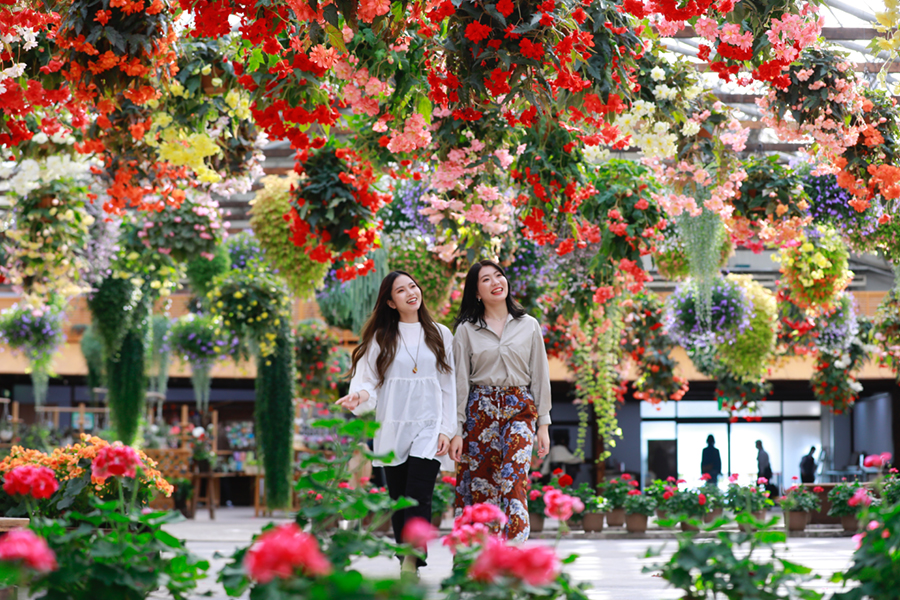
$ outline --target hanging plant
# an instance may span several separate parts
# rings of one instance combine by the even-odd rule
[[[89,188],[85,182],[90,164],[72,160],[68,157],[55,156],[43,161],[25,160],[20,163],[9,183],[12,193],[11,227],[5,231],[7,252],[6,271],[12,285],[22,290],[27,297],[46,298],[54,294],[70,297],[86,291],[87,287],[80,277],[87,267],[86,258],[81,249],[87,245],[88,232],[95,219],[86,211],[84,200]]]
[[[56,34],[56,44],[62,50],[66,66],[62,71],[77,94],[89,98],[105,97],[112,98],[120,94],[139,105],[161,96],[160,91],[150,83],[151,76],[164,80],[172,71],[176,60],[173,44],[176,36],[172,20],[174,14],[168,0],[141,0],[109,3],[102,0],[77,0],[67,6]]]
[[[113,356],[107,355],[106,372],[108,393],[107,399],[110,409],[110,418],[118,440],[127,445],[133,444],[137,436],[144,413],[147,385],[145,373],[145,345],[147,321],[147,309],[143,305],[135,317],[135,321],[122,340],[118,352]]]
[[[754,157],[744,161],[743,167],[747,175],[742,183],[740,191],[732,201],[734,210],[730,225],[731,238],[738,247],[746,247],[758,253],[765,247],[780,247],[797,239],[808,222],[807,212],[809,205],[802,183],[801,173],[779,163],[777,156]]]
[[[284,278],[296,298],[305,299],[310,297],[315,289],[321,285],[328,269],[327,265],[310,258],[308,249],[294,244],[291,239],[291,226],[284,218],[291,210],[291,191],[298,181],[296,175],[286,177],[269,176],[262,179],[263,189],[259,190],[250,204],[250,224],[269,264]]]
[[[882,203],[875,202],[867,211],[861,212],[854,210],[850,203],[852,197],[850,193],[838,185],[836,177],[830,174],[824,175],[809,175],[804,180],[804,187],[810,199],[810,213],[814,225],[823,225],[834,229],[847,241],[854,252],[862,253],[873,252],[876,248],[874,234],[879,227],[878,222],[883,213]]]
[[[678,234],[678,230],[674,222],[670,222],[663,231],[662,239],[658,241],[651,255],[658,274],[670,281],[681,281],[690,276],[690,266],[687,255],[684,241]],[[727,235],[722,237],[720,259],[718,265],[719,270],[725,268],[734,252],[734,247]]]
[[[267,505],[272,508],[289,508],[293,468],[294,398],[296,375],[294,367],[294,351],[287,319],[282,319],[268,347],[270,352],[266,355],[260,354],[257,359],[257,375],[255,385],[255,409],[256,429],[260,432],[258,449],[261,454],[266,476],[265,482]]]
[[[744,416],[747,421],[758,420],[762,417],[752,415],[760,409],[760,404],[773,392],[773,385],[769,381],[762,379],[758,380],[734,377],[724,373],[717,380],[716,397],[720,410],[727,410],[731,415],[731,421],[736,422],[738,418],[734,412],[748,411],[752,414]]]
[[[298,162],[294,169],[306,175],[294,188],[291,194],[290,226],[293,244],[306,250],[312,261],[329,264],[339,259],[346,263],[337,272],[338,279],[345,281],[368,272],[372,269],[371,258],[358,265],[354,262],[364,257],[374,248],[377,228],[375,213],[392,198],[373,189],[376,179],[372,166],[351,150],[327,146],[308,154],[306,159]]]
[[[257,238],[249,231],[243,231],[227,238],[224,244],[230,258],[230,269],[243,269],[250,265],[255,261],[263,260],[263,251]]]
[[[213,281],[212,288],[208,295],[208,302],[211,315],[221,317],[224,327],[236,337],[242,345],[235,356],[247,356],[246,344],[253,344],[261,357],[268,357],[274,350],[274,344],[280,328],[290,315],[290,296],[280,279],[270,273],[258,263],[251,263],[248,267],[229,271],[219,276]]]
[[[366,275],[347,281],[342,281],[337,277],[341,267],[331,271],[327,277],[323,289],[316,292],[316,299],[322,315],[328,325],[342,329],[346,329],[358,334],[373,309],[381,282],[388,271],[387,252],[380,248],[373,251],[370,259],[374,269]]]
[[[612,303],[606,306],[606,314],[600,315],[595,313],[590,321],[586,322],[581,331],[586,332],[579,336],[568,364],[575,377],[575,402],[579,407],[579,423],[576,456],[584,457],[584,447],[590,425],[590,412],[592,409],[596,427],[596,435],[603,440],[603,449],[598,449],[596,461],[601,462],[611,454],[608,448],[616,447],[616,438],[623,436],[616,417],[617,403],[623,401],[627,384],[621,383],[616,367],[620,362],[621,317],[617,304]]]
[[[575,339],[575,335],[573,330],[576,325],[574,320],[568,319],[562,315],[551,310],[545,312],[545,321],[542,327],[544,344],[549,357],[567,361],[570,359]]]
[[[325,323],[318,320],[306,320],[298,322],[294,330],[294,351],[298,381],[298,392],[306,399],[318,399],[325,391],[327,384],[326,379],[331,367],[330,358],[333,349],[337,346],[338,340]]]
[[[147,213],[137,234],[140,241],[147,249],[170,256],[174,261],[181,263],[200,257],[212,260],[216,248],[228,234],[221,220],[219,204],[211,196],[197,191],[189,191],[181,205]]]
[[[803,139],[806,135],[812,137],[816,147],[833,156],[839,155],[856,141],[858,131],[851,127],[851,117],[862,109],[863,101],[857,76],[844,54],[822,46],[810,46],[803,50],[798,60],[791,63],[784,74],[788,79],[772,87],[766,96],[761,99],[760,106],[764,113],[763,120],[768,126],[774,128],[780,139],[787,141]]]
[[[121,346],[122,341],[133,322],[134,316],[142,297],[141,289],[129,279],[113,277],[108,277],[100,283],[98,288],[88,299],[88,306],[92,315],[92,325],[103,345],[105,357],[109,358],[117,354]]]
[[[103,345],[99,337],[92,326],[87,326],[84,330],[80,342],[80,348],[87,367],[87,386],[93,404],[96,402],[96,394],[94,389],[104,387],[104,368]]]
[[[878,307],[874,321],[873,337],[882,351],[879,355],[879,361],[881,365],[891,368],[900,382],[900,297],[895,289],[887,293]]]
[[[121,227],[120,250],[112,267],[114,277],[130,280],[132,284],[141,289],[146,301],[151,302],[160,297],[167,297],[179,286],[184,277],[184,264],[175,261],[170,252],[152,247],[145,243],[141,235],[145,230],[142,224],[135,218],[127,218]]]
[[[828,310],[851,281],[854,274],[848,269],[849,253],[845,245],[833,229],[825,227],[807,229],[797,246],[783,248],[775,258],[781,262],[781,272],[793,302],[803,309]]]
[[[830,354],[826,352],[820,352],[810,381],[810,385],[817,400],[829,408],[834,414],[841,414],[847,411],[857,399],[863,387],[853,374],[866,360],[871,350],[870,341],[874,329],[871,321],[865,318],[859,318],[856,328],[858,334],[853,336],[846,351],[838,354]]]
[[[858,319],[853,297],[846,291],[841,293],[830,311],[821,315],[817,319],[817,323],[814,347],[817,352],[834,356],[841,355],[847,352],[854,338],[858,337]]]
[[[796,305],[791,299],[790,292],[781,284],[777,290],[776,297],[778,309],[778,355],[787,357],[794,356],[802,356],[815,352],[815,339],[818,334],[816,326],[816,319],[807,311]]]
[[[210,373],[215,361],[230,356],[234,343],[218,317],[189,314],[180,318],[173,324],[170,334],[170,343],[175,353],[191,367],[191,380],[198,409],[201,413],[207,414],[211,385]]]
[[[742,287],[749,300],[750,314],[748,326],[736,336],[733,341],[719,344],[717,348],[718,359],[732,377],[757,382],[766,376],[774,356],[776,337],[777,306],[774,294],[757,282],[749,275],[741,275],[729,274],[726,279],[737,283]]]
[[[752,311],[752,305],[743,287],[733,280],[718,277],[711,282],[710,287],[711,302],[708,316],[703,315],[700,298],[703,290],[699,284],[692,279],[679,285],[667,301],[666,327],[674,342],[686,348],[696,346],[725,344],[733,341],[748,328]]]
[[[453,264],[442,260],[430,250],[427,240],[410,232],[406,234],[398,233],[382,236],[387,254],[388,267],[389,271],[400,270],[409,273],[419,286],[422,292],[425,305],[433,312],[440,308],[447,302],[457,271]]]
[[[85,285],[95,289],[103,280],[111,275],[113,263],[120,250],[119,245],[121,220],[117,219],[106,218],[106,214],[103,210],[103,204],[98,199],[85,203],[86,213],[93,218],[93,222],[89,228],[87,241],[82,251],[84,256],[84,268],[80,274]]]
[[[205,302],[207,295],[211,289],[212,282],[218,276],[230,270],[232,266],[226,243],[220,243],[214,248],[212,260],[201,256],[195,257],[187,262],[185,270],[187,278],[194,293],[201,303]]]
[[[166,314],[154,314],[150,319],[150,342],[147,354],[147,362],[145,370],[148,377],[150,391],[161,394],[164,399],[167,392],[172,349],[171,340],[171,332],[174,321]]]
[[[515,238],[510,236],[505,238],[499,256],[500,262],[506,272],[509,286],[509,294],[521,304],[529,314],[536,316],[540,310],[540,298],[550,284],[550,267],[546,258],[546,254],[532,241],[524,238]]]
[[[688,390],[688,381],[674,373],[676,364],[669,354],[674,346],[664,330],[664,306],[655,295],[643,292],[621,302],[625,311],[623,332],[621,343],[622,350],[629,355],[636,365],[638,375],[633,384],[635,389],[634,397],[655,405],[669,400],[676,401],[680,400]]]
[[[31,377],[35,404],[41,406],[46,400],[49,378],[54,374],[52,365],[54,357],[60,349],[64,341],[63,323],[65,315],[64,311],[60,306],[52,304],[41,305],[18,303],[0,312],[0,339],[14,351],[23,354],[29,363],[27,370]]]

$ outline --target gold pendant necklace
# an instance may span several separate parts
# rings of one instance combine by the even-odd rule
[[[421,342],[417,346],[417,352],[414,358],[412,354],[409,350],[403,338],[402,334],[400,334],[401,342],[403,344],[404,348],[409,355],[414,361],[414,366],[412,371],[415,375],[417,372],[417,366],[419,350],[421,346]],[[424,334],[424,329],[422,329],[422,333]]]

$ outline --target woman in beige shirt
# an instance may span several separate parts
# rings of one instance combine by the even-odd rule
[[[484,260],[471,266],[467,276],[453,344],[458,402],[458,428],[451,442],[450,456],[458,462],[456,508],[458,514],[467,505],[489,502],[503,509],[507,517],[503,532],[508,540],[525,541],[530,533],[526,491],[533,446],[536,436],[540,458],[549,452],[550,396],[549,366],[540,325],[509,294],[509,284],[502,268],[492,261]]]

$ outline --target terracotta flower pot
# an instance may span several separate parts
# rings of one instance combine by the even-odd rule
[[[630,533],[645,533],[647,529],[648,519],[648,515],[638,514],[627,514],[625,517],[625,524],[626,530]]]
[[[539,513],[529,513],[530,531],[533,533],[539,533],[543,532],[544,528],[544,515]]]
[[[805,530],[809,520],[809,513],[804,511],[788,511],[785,515],[785,523],[788,531],[803,531]]]
[[[583,526],[585,532],[598,532],[602,531],[604,522],[604,513],[584,513],[583,518]]]
[[[584,516],[580,515],[577,517],[574,516],[567,521],[567,524],[571,532],[572,531],[583,531],[583,517]]]
[[[723,508],[716,508],[709,511],[703,515],[703,523],[710,523],[714,521],[720,517],[723,513]]]
[[[856,515],[842,515],[841,518],[841,523],[844,531],[851,532],[857,532],[860,528],[858,519]]]
[[[680,527],[683,532],[695,532],[699,531],[699,527],[692,524],[686,521],[680,521]]]
[[[624,508],[615,508],[607,513],[606,518],[607,525],[610,527],[621,527],[624,523],[625,525],[626,517]]]
[[[443,518],[443,513],[437,512],[432,514],[431,523],[435,528],[440,528]]]
[[[668,512],[662,509],[658,509],[657,508],[656,513],[657,520],[664,520],[669,519],[669,515]]]

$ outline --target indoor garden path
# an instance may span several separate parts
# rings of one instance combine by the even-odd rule
[[[642,568],[654,561],[642,557],[646,549],[664,547],[674,551],[675,540],[628,539],[624,540],[565,540],[559,543],[558,554],[563,557],[574,552],[581,557],[567,569],[577,581],[588,581],[591,585],[588,595],[593,600],[665,600],[679,598],[680,592],[667,588],[665,580],[642,572]],[[253,518],[252,508],[222,508],[216,511],[216,521],[210,521],[206,510],[198,510],[198,518],[167,527],[170,533],[186,540],[191,551],[211,561],[211,573],[217,572],[227,561],[215,558],[215,552],[228,555],[238,547],[246,546],[253,535],[271,519]],[[833,572],[847,567],[855,542],[849,537],[834,538],[791,538],[783,557],[812,568],[825,579],[812,587],[832,591],[838,587],[826,581]],[[452,555],[438,540],[430,544],[429,566],[420,570],[422,579],[433,593],[432,598],[441,598],[437,592],[441,580],[450,574]],[[367,576],[381,577],[400,569],[397,562],[387,558],[360,560],[355,567]],[[213,576],[200,583],[196,596],[210,589],[213,600],[226,600],[227,596]],[[552,544],[553,540],[537,540],[529,543]],[[283,523],[285,518],[273,518]]]

